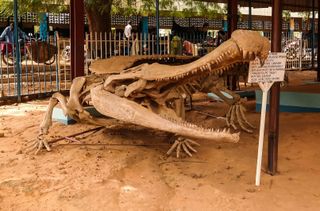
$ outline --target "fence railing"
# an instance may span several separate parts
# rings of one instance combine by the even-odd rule
[[[317,65],[317,42],[316,38],[312,44],[311,34],[305,34],[301,32],[296,32],[292,33],[288,32],[289,33],[282,33],[282,37],[281,46],[282,52],[285,52],[287,56],[286,70],[298,70],[309,69]],[[265,32],[263,35],[271,39],[271,32]],[[312,55],[314,58],[312,61]],[[311,54],[313,50],[313,55]],[[312,62],[313,61],[313,65]]]
[[[0,100],[9,98],[43,94],[49,93],[61,90],[61,79],[60,75],[63,70],[62,68],[58,68],[59,64],[58,49],[57,50],[58,42],[58,36],[53,36],[44,41],[40,41],[35,39],[21,40],[17,47],[13,44],[1,41],[0,62]],[[19,49],[20,52],[19,57],[16,57],[16,53]]]
[[[157,54],[157,41],[155,35],[151,34],[133,33],[131,39],[125,39],[122,33],[91,33],[86,35],[85,43],[86,55],[88,61],[101,58],[109,58],[113,56],[145,55],[164,54],[188,55],[201,56],[206,54],[213,50],[216,46],[215,33],[200,34],[176,33],[174,37],[171,33],[162,34],[159,39],[159,51]],[[310,37],[304,35],[300,32],[293,33],[282,33],[282,51],[287,53],[287,61],[286,68],[287,70],[306,69],[312,67],[312,49],[314,52],[314,64],[316,64],[317,54],[317,48],[312,48]],[[270,39],[271,39],[271,32],[266,32],[262,34]],[[315,47],[318,45],[314,44]]]

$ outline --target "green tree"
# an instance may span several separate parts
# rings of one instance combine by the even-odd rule
[[[288,22],[290,20],[291,16],[291,14],[289,10],[283,10],[282,14],[284,21]]]
[[[111,15],[110,15],[112,0],[84,0],[85,6],[85,11],[86,11],[89,24],[90,31],[104,32],[110,30],[111,24]],[[19,10],[19,14],[23,14],[30,11],[35,12],[53,12],[51,13],[60,12],[67,12],[70,6],[65,4],[66,0],[18,0]],[[0,11],[1,15],[9,16],[13,15],[13,0],[0,0]]]
[[[111,27],[111,8],[113,0],[85,0],[85,10],[87,17],[89,26],[89,30],[92,32],[105,32],[110,31]]]
[[[23,14],[30,11],[35,12],[62,12],[67,10],[68,6],[64,4],[65,0],[44,0],[46,1],[40,0],[18,0],[19,10],[19,14]],[[3,15],[8,16],[12,16],[13,14],[13,0],[0,0],[0,14]]]

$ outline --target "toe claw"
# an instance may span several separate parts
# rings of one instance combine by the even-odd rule
[[[51,149],[47,141],[43,140],[43,144],[45,147],[47,151],[51,151]]]
[[[41,150],[43,146],[43,142],[41,141],[40,140],[37,150],[35,151],[35,155],[37,155],[40,150]]]
[[[200,144],[190,139],[186,139],[186,141],[194,145],[199,146],[200,146]]]
[[[167,153],[165,154],[170,155],[177,146],[179,143],[179,142],[177,139],[167,152]]]
[[[191,158],[192,156],[192,155],[189,151],[185,144],[185,143],[180,144],[182,145],[184,152],[190,156]]]
[[[188,140],[186,140],[185,144],[187,148],[188,148],[192,151],[196,153],[198,151],[194,149],[191,145],[191,143],[190,145]]]
[[[176,157],[179,158],[180,156],[181,147],[181,143],[179,141],[176,152]]]

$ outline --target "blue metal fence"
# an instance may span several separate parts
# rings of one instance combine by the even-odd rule
[[[61,70],[59,69],[58,46],[58,36],[55,35],[50,37],[45,41],[40,41],[35,39],[25,40],[21,41],[18,47],[13,44],[1,41],[0,62],[0,100],[4,100],[8,98],[15,98],[19,99],[24,96],[43,94],[49,93],[61,90],[60,83],[60,78]],[[20,48],[20,53],[18,57],[15,56],[15,51]]]

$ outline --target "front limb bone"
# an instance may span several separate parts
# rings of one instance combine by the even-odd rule
[[[73,116],[74,112],[68,109],[66,102],[66,98],[60,93],[54,93],[51,98],[50,98],[48,107],[43,120],[41,124],[40,125],[40,132],[36,139],[37,140],[32,141],[27,147],[27,152],[33,151],[36,150],[35,153],[36,155],[43,147],[44,146],[45,147],[47,151],[51,151],[51,149],[47,141],[46,140],[46,136],[50,127],[52,124],[52,115],[54,107],[59,103],[57,102],[59,102],[63,111],[65,115],[69,115]]]
[[[51,148],[46,140],[46,136],[50,127],[52,124],[52,114],[54,108],[59,102],[65,116],[69,116],[75,120],[79,122],[79,112],[83,112],[84,110],[79,101],[79,96],[82,89],[86,81],[85,77],[79,77],[74,79],[72,85],[70,89],[70,95],[68,103],[66,97],[59,93],[54,93],[50,99],[48,107],[44,118],[40,126],[40,132],[36,140],[31,143],[31,145],[27,146],[28,151],[37,150],[35,151],[36,155],[45,145],[46,151],[51,151]]]

